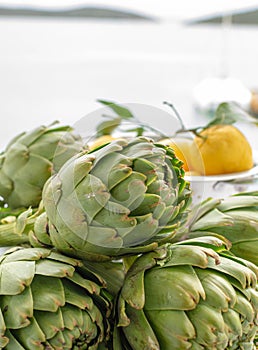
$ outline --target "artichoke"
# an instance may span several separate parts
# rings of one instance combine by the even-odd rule
[[[231,251],[235,255],[250,261],[258,266],[258,192],[244,192],[236,195],[230,196],[223,199],[214,199],[210,198],[195,206],[188,217],[188,221],[185,225],[183,235],[183,239],[196,237],[206,235],[213,235],[218,237],[222,236],[229,240],[232,244]]]
[[[91,260],[103,260],[128,254],[135,254],[149,251],[157,247],[158,243],[168,240],[175,234],[176,230],[185,220],[187,216],[186,208],[190,202],[191,194],[189,187],[189,183],[184,180],[184,173],[181,162],[175,156],[172,149],[164,146],[155,144],[151,139],[140,137],[132,140],[119,139],[91,152],[76,155],[63,166],[58,173],[52,176],[45,184],[42,198],[49,222],[49,235],[53,245],[62,252],[69,255]]]
[[[0,246],[5,248],[13,246],[18,246],[44,248],[52,249],[53,247],[49,234],[49,221],[45,212],[42,206],[39,206],[36,211],[30,208],[21,212],[19,216],[11,215],[0,220]],[[81,269],[86,269],[97,275],[101,284],[105,286],[105,287],[111,295],[116,296],[122,285],[124,278],[124,264],[120,261],[111,261],[99,262],[81,261],[82,265]]]
[[[108,317],[110,313],[110,301],[100,284],[95,282],[100,280],[92,273],[81,267],[80,261],[43,248],[19,248],[15,247],[5,253],[0,259],[1,280],[0,289],[0,347],[9,350],[25,349],[29,350],[50,349],[56,350],[67,349],[98,349],[99,344],[103,344],[108,339],[110,327],[108,321]]]
[[[254,340],[258,325],[258,293],[255,288],[257,281],[257,267],[248,261],[231,257],[221,251],[222,256],[218,256],[220,241],[216,238],[208,236],[198,240],[190,240],[179,243],[161,247],[136,259],[128,271],[119,298],[117,309],[118,316],[117,323],[117,331],[114,338],[114,350],[124,349],[128,350],[157,349],[167,350],[200,349],[214,350],[235,349],[255,349]]]
[[[0,195],[2,198],[3,204],[7,204],[10,208],[28,207],[30,206],[37,207],[41,199],[43,186],[48,178],[52,175],[53,171],[58,171],[63,164],[70,158],[83,149],[83,143],[81,137],[73,132],[71,127],[67,126],[56,127],[52,125],[48,126],[42,126],[28,132],[23,133],[14,138],[0,155]]]

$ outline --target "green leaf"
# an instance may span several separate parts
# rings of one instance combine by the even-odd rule
[[[142,136],[144,134],[145,128],[142,126],[137,127],[132,129],[127,130],[127,132],[136,132],[136,136]],[[148,127],[147,125],[146,127]]]
[[[207,124],[204,128],[205,129],[214,125],[222,124],[227,125],[233,124],[238,121],[250,121],[256,123],[257,123],[257,118],[255,118],[251,116],[243,109],[236,103],[232,102],[225,102],[220,104],[217,108],[215,112],[215,117],[211,122]]]
[[[243,115],[243,111],[235,104],[231,103],[221,103],[218,107],[215,113],[215,121],[210,123],[212,124],[210,125],[219,124],[232,124],[236,122]]]
[[[123,119],[129,119],[134,118],[133,114],[126,108],[111,101],[101,100],[96,100],[99,102],[104,105],[108,106],[110,108],[119,116]]]
[[[122,119],[119,117],[114,117],[114,118],[107,120],[104,121],[99,124],[98,125],[96,129],[97,129],[97,136],[108,135],[112,134],[112,133],[121,123]]]

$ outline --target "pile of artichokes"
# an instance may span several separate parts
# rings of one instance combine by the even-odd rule
[[[257,223],[254,219],[258,206],[258,193],[248,194],[216,202],[209,200],[195,207],[191,205],[191,186],[184,178],[182,163],[175,155],[171,148],[161,145],[146,137],[137,137],[130,139],[118,139],[91,151],[73,131],[70,127],[50,127],[39,127],[15,138],[0,155],[0,194],[2,202],[0,213],[0,245],[5,251],[0,258],[0,348],[10,350],[58,349],[171,350],[191,349],[195,350],[256,349],[255,339],[258,328],[257,260],[253,259],[254,253],[239,255],[238,243],[241,233],[233,228],[245,227],[245,237],[256,245]],[[224,225],[215,222],[226,222],[231,231],[223,230]],[[240,212],[234,216],[236,207]],[[252,250],[252,244],[247,248]]]

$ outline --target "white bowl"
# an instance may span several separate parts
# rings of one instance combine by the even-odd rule
[[[229,195],[247,191],[258,191],[258,151],[254,153],[254,166],[249,170],[241,172],[231,173],[219,175],[200,176],[188,175],[184,177],[190,182],[193,194],[193,203],[199,202],[209,197],[218,198],[223,198]]]

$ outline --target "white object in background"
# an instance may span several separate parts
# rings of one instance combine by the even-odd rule
[[[252,96],[251,92],[240,80],[233,78],[219,78],[215,77],[213,78],[207,78],[202,81],[194,88],[193,95],[195,107],[202,112],[210,112],[214,111],[219,104],[223,102],[236,102],[245,109],[249,109]]]

